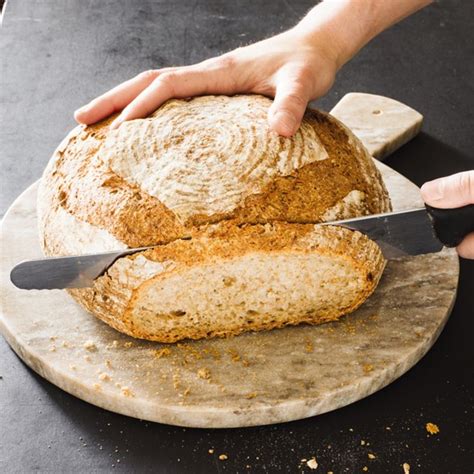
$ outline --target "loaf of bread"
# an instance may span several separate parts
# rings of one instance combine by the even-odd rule
[[[170,100],[147,118],[123,123],[116,131],[108,128],[113,117],[95,125],[75,128],[56,150],[41,179],[38,202],[41,242],[46,256],[71,255],[154,245],[154,248],[118,259],[92,288],[70,290],[71,295],[90,312],[118,330],[135,337],[164,342],[234,334],[303,323],[316,324],[336,319],[356,309],[374,290],[382,274],[385,262],[378,246],[362,234],[341,227],[317,225],[325,221],[389,211],[391,206],[383,181],[364,145],[342,124],[326,113],[308,109],[298,133],[292,138],[279,137],[267,128],[267,113],[272,101],[259,95],[207,96],[186,100]]]

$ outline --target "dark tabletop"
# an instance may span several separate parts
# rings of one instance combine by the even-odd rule
[[[301,460],[316,456],[319,466],[316,472],[360,472],[403,473],[402,463],[410,463],[412,473],[473,473],[473,411],[474,262],[461,261],[461,275],[457,301],[447,326],[432,350],[407,374],[378,393],[345,408],[310,419],[266,427],[220,430],[186,429],[136,420],[104,411],[70,396],[29,370],[0,337],[0,472],[193,472],[312,472]],[[294,24],[315,3],[310,0],[207,0],[195,1],[157,0],[8,0],[0,34],[0,100],[1,214],[25,187],[38,179],[54,148],[73,125],[72,111],[97,94],[144,69],[192,63],[270,35]],[[470,0],[440,1],[379,36],[342,70],[332,91],[316,104],[327,111],[348,91],[370,92],[396,98],[420,111],[426,117],[422,134],[390,157],[387,163],[419,185],[429,179],[474,167],[473,119],[474,3]],[[424,426],[430,421],[440,427],[440,434],[429,436]],[[217,460],[220,453],[229,456],[226,461]]]

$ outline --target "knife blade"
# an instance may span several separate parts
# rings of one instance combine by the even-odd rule
[[[323,223],[319,225],[337,225],[360,231],[379,244],[386,258],[432,253],[440,251],[444,245],[451,247],[456,246],[468,234],[474,231],[474,203],[457,209],[439,209],[428,206],[410,210],[372,215]],[[92,286],[95,279],[102,275],[118,258],[155,247],[150,246],[96,254],[46,258],[21,262],[12,269],[10,276],[12,283],[20,289],[49,289],[82,288]]]

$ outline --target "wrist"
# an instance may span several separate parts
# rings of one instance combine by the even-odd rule
[[[364,46],[373,38],[384,30],[405,17],[430,3],[433,0],[399,0],[395,2],[387,2],[387,0],[325,0],[312,9],[294,28],[305,42],[315,47],[327,50],[334,59],[338,69],[347,62]]]

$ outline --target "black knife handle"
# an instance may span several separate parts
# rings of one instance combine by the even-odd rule
[[[446,247],[456,247],[470,232],[474,232],[474,204],[467,205],[459,208],[447,209],[434,208],[426,204],[426,209],[432,220],[436,236]]]

